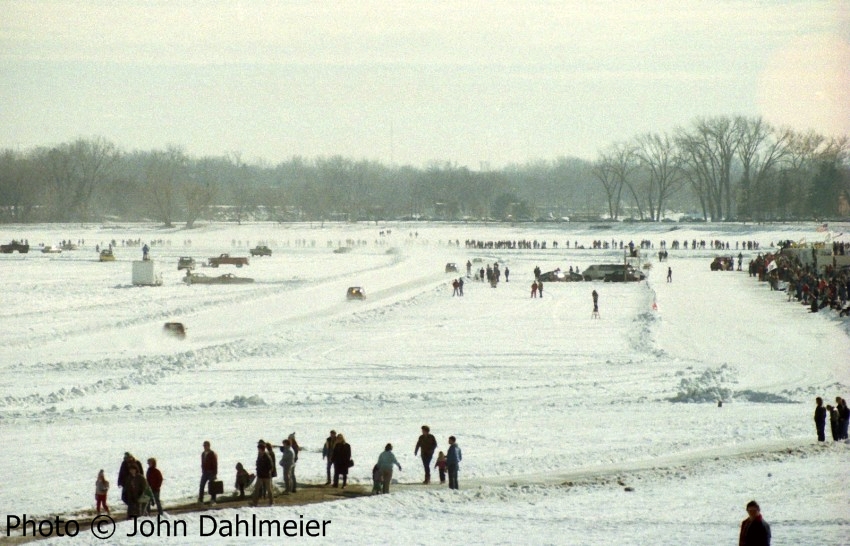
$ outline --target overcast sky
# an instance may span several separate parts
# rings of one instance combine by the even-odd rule
[[[593,159],[601,148],[644,132],[668,132],[703,115],[762,115],[772,123],[834,135],[850,134],[850,1],[783,0],[594,2],[589,0],[526,1],[212,1],[0,0],[0,147],[23,149],[101,135],[125,150],[162,148],[175,143],[194,156],[241,152],[243,160],[265,159],[273,164],[296,155],[308,157],[337,155],[419,166],[435,161],[449,161],[474,168],[569,156]]]

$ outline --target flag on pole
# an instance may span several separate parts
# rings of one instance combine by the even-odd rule
[[[767,265],[767,269],[766,267],[767,272],[771,272],[776,269],[778,267],[775,259]]]

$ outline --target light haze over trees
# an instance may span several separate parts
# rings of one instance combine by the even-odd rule
[[[111,220],[155,221],[169,227],[180,223],[190,228],[199,220],[348,221],[407,219],[511,221],[558,221],[566,218],[661,221],[669,211],[685,212],[705,221],[758,221],[850,217],[850,140],[773,127],[760,118],[722,116],[696,119],[688,126],[661,133],[649,132],[602,149],[594,162],[568,157],[476,171],[448,162],[433,162],[421,168],[392,165],[337,156],[308,159],[297,156],[276,165],[244,162],[239,151],[218,157],[193,158],[175,144],[160,150],[123,152],[101,136],[27,151],[0,150],[0,219],[4,222],[85,222]]]

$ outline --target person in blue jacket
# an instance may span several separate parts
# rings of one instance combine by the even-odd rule
[[[456,438],[454,436],[450,436],[448,440],[450,445],[446,457],[446,462],[448,471],[449,485],[449,489],[458,489],[458,477],[459,463],[462,459],[462,454],[461,449],[456,442]]]

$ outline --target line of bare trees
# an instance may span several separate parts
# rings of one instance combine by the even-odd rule
[[[402,218],[548,220],[575,215],[660,221],[668,210],[695,210],[707,221],[823,218],[850,214],[850,172],[848,139],[774,128],[761,119],[718,117],[698,120],[669,134],[650,133],[608,146],[594,162],[567,157],[477,172],[451,163],[432,163],[422,168],[386,166],[374,161],[319,157],[311,161],[297,156],[273,166],[261,161],[247,164],[237,152],[218,157],[193,158],[175,145],[162,150],[123,152],[103,138],[81,139],[51,147],[41,147],[24,152],[8,149],[0,151],[0,222],[83,222],[108,220],[155,221],[169,227],[180,222],[191,228],[197,220],[370,220]]]
[[[659,221],[673,197],[685,192],[705,220],[779,220],[847,215],[850,210],[850,171],[847,166],[850,143],[847,137],[829,138],[812,132],[801,133],[789,128],[775,128],[760,118],[734,117],[715,117],[695,120],[690,127],[677,129],[670,134],[651,133],[638,136],[627,142],[616,143],[601,152],[593,165],[593,174],[605,193],[609,217],[616,219],[622,217],[626,206],[641,219]]]

